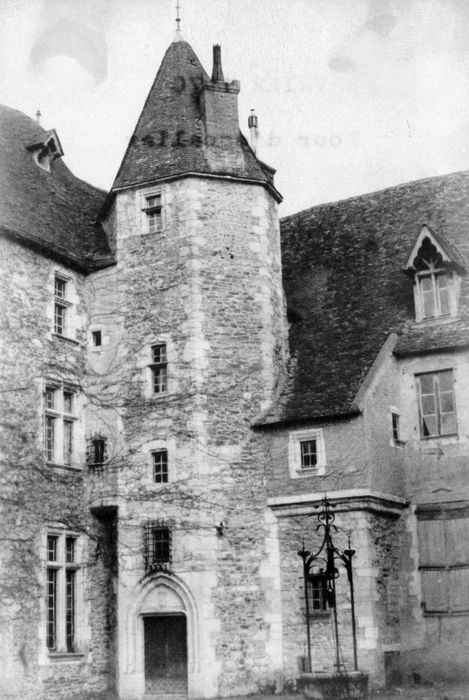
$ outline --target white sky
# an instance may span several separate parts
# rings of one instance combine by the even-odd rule
[[[210,74],[213,43],[221,43],[225,78],[241,80],[240,123],[245,134],[250,107],[257,110],[260,128],[259,157],[277,169],[276,183],[285,198],[281,211],[283,215],[320,203],[374,190],[413,179],[469,168],[469,2],[465,0],[181,0],[182,32]],[[152,81],[173,34],[176,0],[0,0],[0,101],[33,116],[40,105],[43,127],[56,128],[65,151],[65,160],[76,175],[106,189],[110,187]]]

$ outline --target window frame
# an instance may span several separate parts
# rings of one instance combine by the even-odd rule
[[[168,450],[165,448],[160,448],[158,449],[152,450],[151,455],[152,455],[153,483],[156,484],[162,484],[169,483],[169,467]],[[160,464],[156,464],[156,456],[161,456]],[[158,476],[162,477],[159,479],[155,478]],[[157,467],[159,467],[159,471],[157,473]]]
[[[69,338],[70,322],[68,311],[73,304],[69,299],[70,292],[69,285],[70,287],[71,278],[58,272],[54,272],[54,295],[53,318],[53,334],[63,338]],[[58,282],[63,286],[60,294],[57,293],[58,289]]]
[[[452,271],[441,267],[437,268],[430,264],[429,269],[420,271],[415,274],[416,302],[417,320],[426,322],[436,319],[447,319],[456,316],[456,300],[454,278]],[[442,300],[439,279],[443,276],[447,278],[448,312],[444,313],[442,310]],[[432,300],[432,306],[433,312],[428,316],[425,310],[425,295],[429,293],[423,289],[423,280],[430,279],[431,285],[430,293]]]
[[[326,471],[326,451],[324,437],[324,433],[322,428],[311,428],[302,430],[290,431],[288,439],[288,451],[289,469],[291,478],[297,478],[320,475],[324,475]],[[302,450],[302,444],[316,441],[316,464],[313,466],[303,466]]]
[[[83,593],[81,576],[83,565],[83,543],[79,533],[51,526],[46,529],[44,537],[44,621],[44,647],[49,657],[67,655],[81,655],[81,630],[80,619],[82,604],[81,597]],[[50,544],[54,541],[54,549],[52,552]],[[70,549],[69,543],[74,543]]]
[[[150,361],[149,365],[151,381],[151,397],[158,397],[168,393],[168,344],[164,341],[158,341],[150,345]],[[155,350],[159,348],[164,348],[164,352],[163,359],[155,360]],[[155,392],[155,387],[161,383],[161,389]]]
[[[76,387],[66,382],[56,382],[52,380],[45,380],[43,404],[43,420],[44,424],[43,437],[44,457],[47,464],[51,466],[58,466],[73,469],[78,469],[78,458],[76,444],[77,440],[78,406],[78,392]],[[67,395],[71,399],[65,399]]]
[[[300,448],[301,466],[302,470],[316,469],[318,464],[318,442],[317,438],[311,438],[306,440],[300,440]],[[310,448],[314,444],[314,449]]]
[[[423,440],[439,438],[445,438],[458,436],[458,421],[456,407],[455,381],[453,368],[444,368],[436,370],[423,372],[415,374],[419,420],[420,439]],[[451,391],[453,411],[441,411],[441,400],[442,394],[448,395],[449,391],[440,389],[440,375],[450,373],[451,377]],[[451,432],[441,432],[443,415],[449,415],[454,413],[454,419],[455,429]],[[430,434],[425,434],[425,416],[435,416],[438,432]],[[423,393],[421,378],[433,376],[434,393]],[[430,396],[434,396],[435,413],[424,413],[423,399]]]
[[[141,193],[141,210],[143,218],[143,231],[147,234],[157,234],[163,232],[163,194],[161,188],[156,188]],[[156,203],[150,203],[151,200],[156,200]]]
[[[150,521],[144,524],[143,531],[143,553],[145,577],[163,572],[168,572],[171,570],[172,560],[173,536],[172,529],[169,523],[162,521]],[[157,547],[156,534],[164,536],[165,544],[165,549],[167,552],[167,556],[159,558],[155,557]]]
[[[325,617],[330,615],[330,610],[328,606],[327,593],[327,580],[324,575],[319,572],[309,574],[307,581],[307,590],[309,610],[309,617]],[[319,601],[319,606],[316,605],[316,601]]]
[[[96,433],[87,438],[86,444],[87,452],[87,466],[92,469],[101,469],[108,461],[108,437],[99,433]]]
[[[390,445],[396,447],[401,447],[405,446],[406,442],[403,436],[401,417],[401,414],[399,410],[392,405],[389,409],[390,442]]]

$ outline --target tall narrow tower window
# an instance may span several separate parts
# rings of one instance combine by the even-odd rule
[[[168,483],[168,455],[167,450],[159,450],[154,452],[153,453],[153,479],[155,483]]]
[[[162,217],[161,192],[157,192],[145,196],[143,211],[144,211],[146,219],[146,229],[147,233],[156,233],[162,230]]]
[[[167,357],[166,344],[161,344],[153,345],[151,348],[152,358],[152,362],[150,366],[152,374],[152,390],[154,394],[161,394],[167,392]]]
[[[67,284],[66,280],[56,275],[55,277],[54,290],[54,332],[59,335],[64,336],[66,335],[66,312],[68,304],[66,300]]]

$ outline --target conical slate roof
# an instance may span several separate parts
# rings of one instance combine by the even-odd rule
[[[185,40],[174,40],[167,50],[145,103],[115,180],[112,190],[192,173],[230,176],[264,182],[271,185],[273,171],[258,160],[240,132],[238,140],[228,145],[235,151],[233,159],[217,157],[221,150],[214,147],[204,132],[201,94],[203,85],[209,78],[192,48]]]

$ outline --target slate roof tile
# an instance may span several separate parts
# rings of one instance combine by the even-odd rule
[[[402,270],[424,222],[450,246],[467,270],[469,258],[469,172],[460,172],[401,185],[377,192],[315,207],[284,218],[281,225],[284,284],[288,307],[298,320],[291,325],[290,347],[296,368],[278,401],[263,415],[258,424],[302,421],[346,414],[356,411],[354,397],[387,337],[393,332],[399,334],[395,352],[400,355],[467,346],[469,339],[469,280],[464,276],[459,305],[460,317],[452,322],[415,322],[412,282]]]
[[[68,263],[89,270],[110,264],[112,259],[105,234],[100,225],[94,223],[105,196],[104,192],[75,177],[60,158],[52,162],[50,173],[40,168],[35,161],[28,147],[43,140],[48,133],[34,121],[19,111],[0,105],[0,147],[2,156],[0,160],[0,228],[2,232],[30,244],[34,244],[46,253],[54,254]]]

